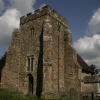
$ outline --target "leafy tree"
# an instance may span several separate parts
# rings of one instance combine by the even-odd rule
[[[2,70],[5,64],[6,60],[6,51],[5,53],[0,59],[0,82],[1,80],[1,76]]]
[[[5,53],[0,59],[0,70],[2,70],[3,66],[4,68],[6,57],[6,51]]]
[[[90,68],[93,70],[94,74],[98,74],[100,71],[100,69],[97,69],[95,65],[91,64],[93,65],[90,65]]]

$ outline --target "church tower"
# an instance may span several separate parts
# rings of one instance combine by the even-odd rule
[[[10,51],[7,52],[7,59],[9,59],[12,57],[11,61],[14,60],[14,62],[10,63],[7,61],[3,71],[2,78],[2,85],[3,87],[7,87],[11,89],[20,91],[24,93],[29,93],[44,97],[44,98],[49,97],[65,95],[66,96],[71,90],[80,91],[79,73],[81,69],[79,65],[76,60],[77,56],[76,52],[72,46],[72,36],[67,24],[67,20],[65,19],[50,7],[49,6],[44,6],[41,10],[37,10],[33,13],[35,14],[30,13],[25,17],[26,16],[21,17],[20,20],[20,29],[16,31],[19,33],[16,36],[18,35],[18,38],[15,42],[14,38],[14,34],[12,38],[12,43],[16,43],[15,44],[11,44]],[[8,74],[13,71],[13,76],[9,77]],[[14,57],[15,55],[14,49],[15,50],[18,57]],[[5,71],[6,75],[5,77],[4,73]],[[9,73],[6,71],[9,70]],[[18,48],[14,48],[14,46],[16,47]],[[11,81],[13,78],[13,82]],[[6,78],[6,83],[5,81]]]

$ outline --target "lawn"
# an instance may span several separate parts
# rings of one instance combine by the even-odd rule
[[[0,100],[44,100],[42,99],[41,99],[36,96],[27,94],[28,95],[24,95],[18,92],[12,91],[5,89],[0,88]],[[61,98],[63,99],[58,99],[61,100],[77,100],[75,98],[73,99]],[[100,100],[98,97],[94,97],[96,98],[94,100]],[[88,99],[89,100],[92,100],[92,98],[88,98]],[[81,100],[87,100],[86,98]]]
[[[0,87],[0,100],[38,100],[38,97],[31,95],[27,94],[29,95],[23,95],[19,93],[14,91],[10,91],[6,89],[1,89]]]
[[[12,91],[5,89],[0,88],[0,100],[44,100],[42,99],[41,99],[33,95],[28,95],[30,94],[24,95],[18,92],[14,91]],[[69,100],[69,99],[63,98],[61,99],[58,100]],[[74,100],[76,100],[75,98]],[[70,100],[71,100],[72,99],[70,99]]]

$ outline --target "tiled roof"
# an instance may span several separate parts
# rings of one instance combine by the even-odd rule
[[[89,67],[83,59],[77,54],[77,60],[79,64],[82,68],[82,70],[89,72],[93,74],[93,70]]]
[[[100,77],[96,76],[86,76],[83,78],[83,82],[88,83],[100,83]]]

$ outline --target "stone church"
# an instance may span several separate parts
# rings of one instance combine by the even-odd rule
[[[8,50],[7,53],[6,63],[2,71],[1,87],[6,88],[10,88],[8,89],[19,91],[26,94],[29,93],[34,94],[45,97],[46,95],[55,94],[62,93],[66,95],[69,92],[67,91],[71,91],[75,90],[76,91],[81,92],[81,81],[82,71],[85,70],[89,73],[92,73],[92,70],[87,67],[84,70],[84,64],[86,64],[83,60],[82,58],[80,61],[80,57],[75,50],[72,45],[72,35],[70,30],[68,26],[67,20],[60,15],[50,7],[49,6],[44,6],[41,10],[37,10],[33,13],[35,14],[30,13],[20,18],[20,28],[18,29],[14,29],[12,35],[12,40],[11,45]],[[82,60],[83,67],[81,66],[81,62]]]

